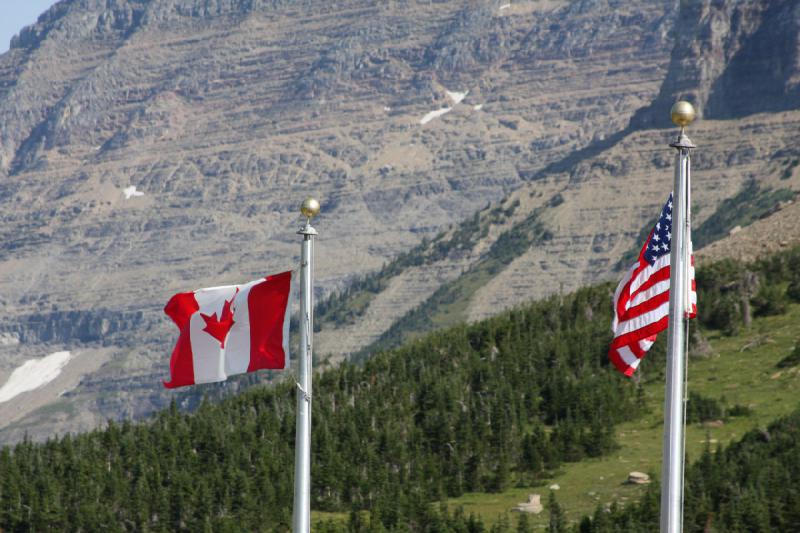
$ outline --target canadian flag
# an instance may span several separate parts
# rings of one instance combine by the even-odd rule
[[[172,354],[170,365],[171,381],[163,383],[165,387],[172,388],[196,384],[223,381],[229,376],[264,369],[285,369],[288,365],[289,318],[291,309],[290,298],[292,291],[292,272],[284,272],[242,285],[222,286],[175,294],[163,310],[175,323],[181,332]]]

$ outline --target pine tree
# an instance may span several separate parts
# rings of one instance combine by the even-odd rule
[[[556,499],[555,493],[551,490],[548,501],[548,508],[549,516],[548,531],[551,533],[565,533],[567,530],[567,524],[566,517]]]
[[[517,533],[532,533],[533,530],[527,513],[523,512],[519,513],[517,521],[517,527],[516,529]]]

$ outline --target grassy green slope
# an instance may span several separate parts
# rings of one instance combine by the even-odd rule
[[[781,202],[792,201],[797,194],[789,188],[774,189],[761,187],[756,181],[752,180],[746,184],[738,194],[721,202],[715,212],[704,221],[693,234],[694,245],[699,248],[726,236],[731,229],[738,225],[744,227],[751,224],[760,218],[767,216],[775,210]]]
[[[689,462],[698,458],[709,440],[713,448],[717,442],[726,444],[743,436],[748,430],[764,427],[775,419],[789,414],[800,406],[800,367],[780,369],[775,365],[792,351],[800,335],[800,304],[789,305],[786,314],[756,319],[749,329],[735,336],[726,337],[717,332],[710,332],[711,355],[706,358],[692,358],[689,363],[688,389],[716,399],[724,398],[728,405],[742,404],[751,407],[750,415],[727,419],[724,424],[689,424],[686,434],[686,447]],[[466,511],[481,515],[485,523],[491,524],[516,504],[526,500],[529,493],[542,493],[542,503],[546,502],[550,485],[557,484],[560,488],[556,493],[559,503],[571,520],[576,521],[585,515],[593,513],[597,505],[616,501],[621,505],[637,499],[645,490],[644,486],[625,484],[628,472],[636,470],[660,477],[663,431],[663,379],[655,379],[643,386],[649,414],[616,427],[616,436],[621,448],[608,456],[564,465],[555,476],[536,487],[514,488],[499,494],[467,494],[449,501],[451,506],[463,506]],[[547,511],[531,519],[533,524],[547,524]],[[643,365],[645,372],[653,366]]]
[[[540,210],[534,210],[531,214],[508,230],[502,233],[489,249],[487,253],[468,270],[457,278],[443,285],[421,304],[407,313],[399,319],[373,343],[361,350],[356,358],[362,358],[378,350],[395,347],[428,331],[454,326],[467,320],[467,307],[477,290],[489,281],[530,247],[552,237],[539,220]]]

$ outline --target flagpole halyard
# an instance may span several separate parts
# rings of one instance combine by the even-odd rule
[[[685,451],[684,431],[685,415],[684,389],[685,377],[685,342],[686,309],[691,308],[689,282],[690,244],[688,222],[689,204],[690,152],[695,146],[685,133],[685,128],[696,118],[695,110],[689,102],[679,101],[672,107],[671,116],[673,123],[681,128],[678,139],[669,145],[677,150],[673,194],[673,216],[670,266],[670,290],[668,328],[667,367],[664,418],[665,422],[662,473],[660,533],[680,533],[683,528],[683,482]]]
[[[315,198],[308,198],[302,203],[300,211],[306,218],[306,223],[297,233],[303,236],[301,252],[301,305],[300,328],[300,348],[298,357],[297,380],[297,400],[295,454],[295,480],[293,514],[293,532],[298,533],[310,533],[310,462],[311,428],[312,372],[313,333],[313,242],[317,232],[311,225],[311,219],[317,215],[320,209],[320,203]]]

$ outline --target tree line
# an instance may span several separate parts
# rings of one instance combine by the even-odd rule
[[[394,349],[376,354],[361,364],[348,363],[315,375],[312,429],[312,509],[348,513],[347,522],[322,524],[324,531],[527,531],[526,519],[506,520],[488,530],[478,518],[436,503],[469,491],[499,492],[512,485],[529,486],[547,477],[564,462],[599,456],[615,449],[614,426],[641,413],[644,404],[638,384],[617,374],[608,364],[611,284],[603,284],[527,305],[481,322],[438,331]],[[27,441],[0,450],[0,530],[10,531],[288,531],[291,523],[295,393],[293,381],[254,389],[220,402],[203,401],[194,413],[181,412],[175,404],[146,423],[111,422],[102,430],[35,443]],[[800,247],[748,266],[728,261],[698,270],[700,322],[706,327],[719,327],[720,308],[735,307],[731,324],[743,328],[747,309],[756,314],[778,312],[799,282]],[[719,485],[703,485],[702,476],[686,484],[692,499],[686,511],[695,525],[711,512],[718,524],[743,509],[714,498],[746,489],[750,499],[740,505],[780,506],[781,523],[790,523],[792,498],[786,476],[763,478],[770,490],[742,476],[743,488],[720,489],[735,469],[728,463],[715,466],[719,453],[702,459],[718,472]],[[636,531],[642,516],[657,515],[658,497],[649,493],[638,506],[587,516],[580,531]],[[660,379],[663,357],[655,347],[642,366],[648,379]],[[569,527],[555,499],[550,506],[552,531],[567,531]],[[698,416],[717,416],[714,403],[697,403]],[[757,289],[741,280],[757,276]],[[763,295],[770,294],[773,303],[760,303]]]

